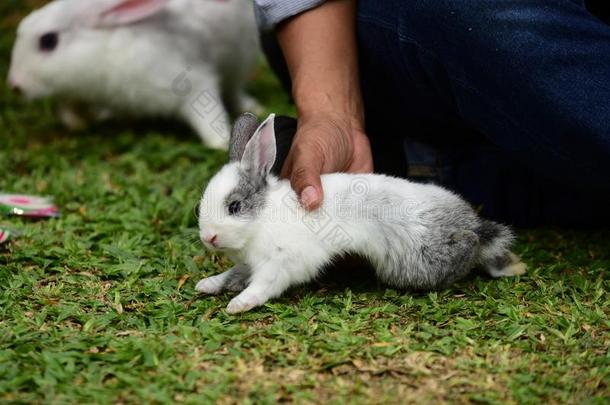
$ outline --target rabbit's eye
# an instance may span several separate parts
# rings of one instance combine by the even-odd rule
[[[241,202],[239,201],[233,201],[229,204],[228,209],[230,215],[234,215],[238,214],[241,210]]]
[[[42,51],[47,51],[45,52],[53,51],[57,46],[59,41],[59,37],[57,33],[55,32],[50,32],[41,36],[39,40],[39,49]]]

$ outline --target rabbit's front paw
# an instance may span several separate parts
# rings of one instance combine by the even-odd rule
[[[248,311],[253,308],[263,304],[260,299],[256,296],[252,294],[245,294],[241,293],[230,301],[226,309],[227,313],[234,314]]]
[[[224,279],[225,278],[220,275],[216,276],[212,276],[201,280],[197,283],[195,288],[198,292],[208,294],[218,294],[223,291]]]

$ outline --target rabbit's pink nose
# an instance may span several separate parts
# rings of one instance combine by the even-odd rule
[[[217,234],[215,234],[213,235],[204,237],[204,241],[213,246],[213,247],[217,247]]]

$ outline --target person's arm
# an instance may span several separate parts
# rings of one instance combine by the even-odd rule
[[[282,175],[289,178],[304,207],[308,209],[317,209],[324,198],[319,174],[333,172],[372,172],[373,165],[369,142],[364,131],[364,114],[359,82],[355,24],[356,0],[332,0],[283,22],[277,28],[278,39],[286,60],[292,81],[293,95],[298,111],[298,129],[293,145],[282,171]]]

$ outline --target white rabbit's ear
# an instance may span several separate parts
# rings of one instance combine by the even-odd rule
[[[246,146],[241,161],[241,165],[252,175],[256,177],[266,177],[269,173],[276,159],[276,144],[274,124],[275,115],[271,114],[258,128]]]
[[[230,162],[235,162],[240,161],[244,153],[247,144],[254,134],[259,126],[259,121],[252,113],[245,113],[238,117],[233,127],[229,144],[229,158]]]
[[[154,15],[165,8],[169,0],[101,0],[96,3],[92,2],[82,9],[83,14],[83,20],[87,22],[87,25],[99,27],[110,27],[120,25],[124,25],[140,21]]]

